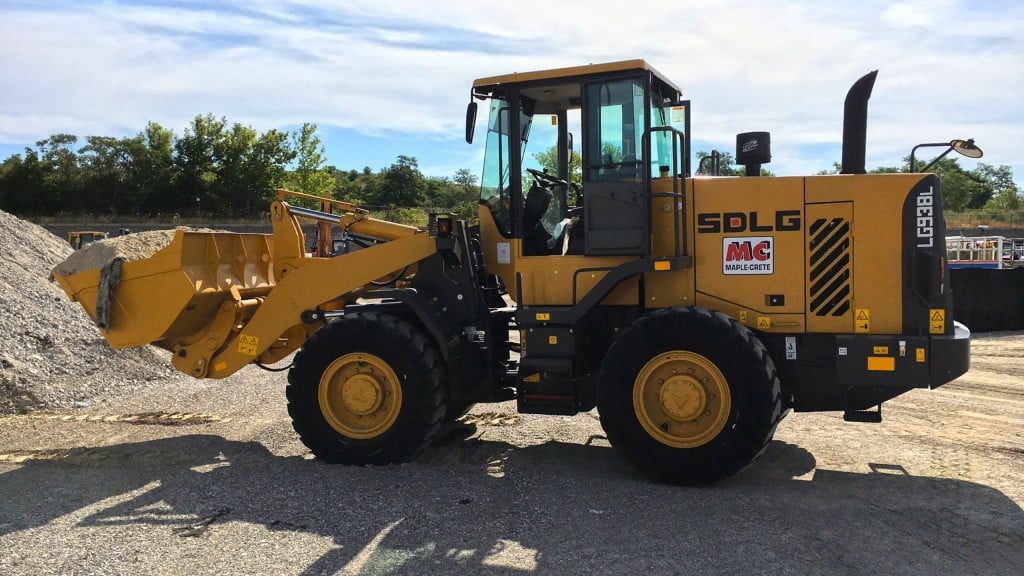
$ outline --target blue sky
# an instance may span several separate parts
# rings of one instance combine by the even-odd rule
[[[330,163],[340,168],[387,167],[400,154],[416,157],[424,174],[447,177],[462,167],[478,173],[483,160],[480,141],[473,147],[462,140],[465,107],[473,78],[514,72],[643,57],[673,80],[693,102],[694,150],[732,150],[737,132],[768,130],[772,133],[773,162],[766,167],[781,175],[814,173],[840,160],[843,100],[850,84],[869,70],[880,69],[869,109],[867,167],[897,165],[914,144],[972,137],[985,152],[982,162],[1013,167],[1018,184],[1024,184],[1024,150],[1016,143],[1024,129],[1024,2],[1014,1],[846,1],[710,2],[704,1],[561,2],[522,0],[515,2],[379,0],[243,0],[55,1],[5,0],[0,15],[0,159],[55,133],[114,136],[131,136],[152,120],[180,134],[195,115],[209,113],[261,129],[295,130],[304,122],[316,122]],[[972,169],[977,162],[961,158],[961,165]]]

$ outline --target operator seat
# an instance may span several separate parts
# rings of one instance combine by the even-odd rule
[[[523,253],[528,256],[548,254],[547,243],[551,236],[540,221],[549,208],[553,195],[552,190],[533,184],[527,195],[523,211]]]

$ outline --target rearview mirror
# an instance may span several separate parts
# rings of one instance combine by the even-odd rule
[[[465,137],[467,143],[472,144],[474,135],[477,112],[477,103],[472,101],[467,105],[466,120],[466,130]]]
[[[964,140],[956,139],[951,141],[950,146],[958,153],[966,157],[974,159],[981,158],[983,154],[982,150],[974,144],[974,140],[972,139]]]

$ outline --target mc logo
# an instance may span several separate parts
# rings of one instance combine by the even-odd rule
[[[742,261],[745,262],[754,261],[765,262],[771,259],[772,255],[772,249],[770,240],[763,240],[755,244],[750,241],[732,241],[727,245],[726,260],[728,262]]]
[[[773,273],[774,257],[773,251],[774,237],[748,237],[736,238],[723,238],[723,274],[732,275],[764,275]]]

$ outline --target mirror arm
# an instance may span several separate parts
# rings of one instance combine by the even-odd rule
[[[940,160],[946,156],[954,149],[950,146],[941,154],[935,158],[924,167],[920,172],[925,173]]]

